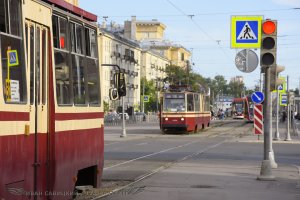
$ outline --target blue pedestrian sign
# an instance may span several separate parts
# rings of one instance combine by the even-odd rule
[[[263,17],[261,16],[232,16],[231,19],[231,48],[260,48],[261,42],[261,24]]]
[[[258,41],[258,21],[237,21],[236,24],[236,37],[237,35],[236,42],[239,43],[257,43]]]
[[[15,66],[19,65],[18,55],[17,50],[8,50],[7,52],[8,62],[9,63],[7,63],[9,67],[11,66]]]
[[[258,104],[264,101],[264,94],[263,93],[259,91],[255,91],[251,96],[251,98],[253,102]]]

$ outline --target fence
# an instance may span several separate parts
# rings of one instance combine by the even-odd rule
[[[159,121],[159,116],[158,118],[157,114],[149,114],[147,115],[137,115],[129,116],[129,119],[126,119],[126,125],[136,124],[151,123],[158,123]],[[104,125],[107,126],[118,126],[122,125],[122,118],[113,118],[115,119],[105,117],[104,120]]]

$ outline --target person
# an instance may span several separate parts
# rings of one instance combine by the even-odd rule
[[[284,109],[282,112],[282,122],[286,122],[285,121],[287,114],[286,116],[286,111]]]

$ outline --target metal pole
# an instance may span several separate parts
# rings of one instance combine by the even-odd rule
[[[266,67],[265,70],[265,82],[264,86],[265,96],[265,100],[263,105],[264,125],[264,159],[262,162],[260,174],[261,175],[256,178],[259,180],[274,180],[275,178],[272,174],[272,167],[269,155],[270,150],[271,152],[270,139],[270,90],[270,67]]]
[[[143,114],[145,109],[144,108],[144,102],[145,88],[145,81],[143,78],[143,92],[142,105],[142,110]]]
[[[126,133],[125,118],[125,113],[124,106],[125,108],[124,101],[124,95],[122,98],[122,135],[121,133],[120,137],[126,137],[127,136]]]
[[[273,126],[273,94],[274,93],[270,92],[270,100],[271,98],[270,103],[270,132],[269,130],[270,135],[269,139],[270,147],[269,156],[271,163],[272,168],[277,168],[278,166],[276,162],[275,163],[275,159],[272,143],[273,136],[272,138],[273,128],[272,130]]]
[[[280,140],[279,125],[279,91],[277,87],[277,91],[276,95],[277,93],[276,108],[276,130],[274,140]]]
[[[287,127],[286,125],[287,131],[285,141],[289,141],[291,140],[290,133],[290,117],[291,119],[290,115],[291,117],[290,109],[289,94],[289,78],[287,75],[287,92],[288,96],[287,105]]]

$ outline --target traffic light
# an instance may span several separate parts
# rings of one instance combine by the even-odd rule
[[[269,20],[263,20],[262,23],[262,29],[261,44],[260,55],[261,53],[260,59],[260,63],[262,68],[267,67],[276,67],[276,61],[277,41],[277,20],[271,20],[267,19]]]
[[[284,66],[277,65],[275,66],[270,68],[270,91],[276,90],[278,89],[277,86],[284,83],[284,80],[279,78],[278,79],[278,74],[286,69],[285,68]]]
[[[118,79],[118,85],[117,83],[118,89],[118,93],[120,97],[122,96],[126,96],[126,89],[125,74],[123,72],[119,72]]]

